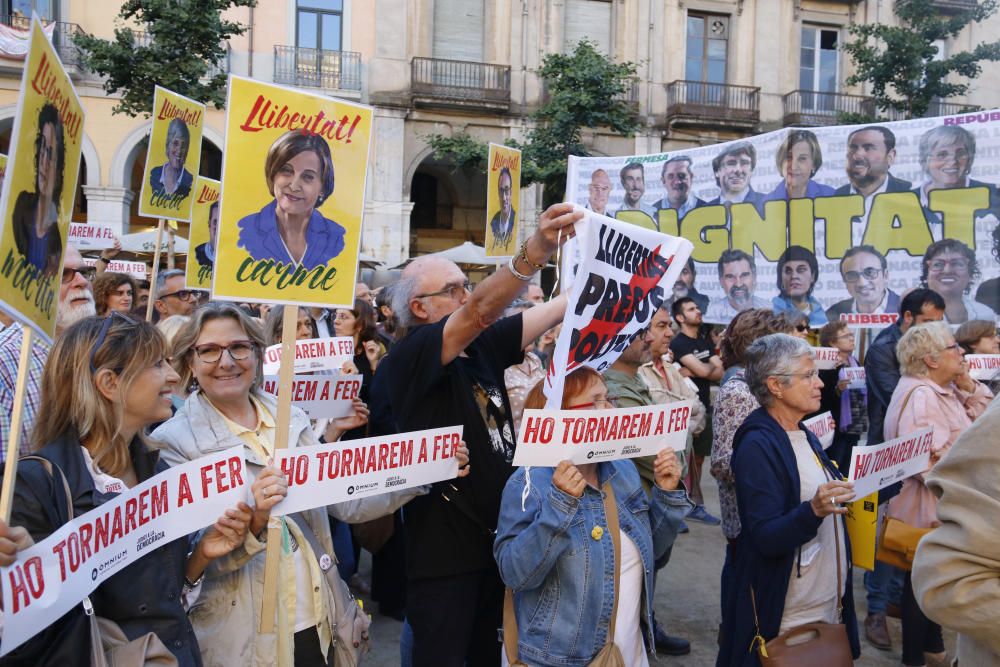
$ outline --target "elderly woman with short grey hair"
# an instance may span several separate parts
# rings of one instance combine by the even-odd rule
[[[893,394],[886,414],[884,432],[886,440],[931,426],[933,432],[931,468],[942,459],[955,441],[987,407],[993,395],[986,387],[971,378],[962,348],[956,341],[949,326],[943,322],[931,322],[911,327],[898,342],[897,351],[902,376]],[[914,597],[911,574],[906,572],[902,602],[903,664],[913,666],[947,664],[940,625],[930,621],[923,613]],[[923,474],[904,479],[901,492],[888,503],[887,514],[919,529],[937,526],[937,499],[926,486]]]
[[[800,424],[802,419],[819,408],[821,383],[818,377],[811,348],[805,341],[785,334],[771,334],[756,341],[745,350],[745,381],[761,406],[748,416],[735,434],[731,464],[735,480],[741,530],[735,544],[731,566],[731,593],[723,611],[723,631],[717,666],[759,666],[760,639],[767,642],[802,625],[813,623],[844,624],[844,633],[834,627],[834,638],[856,659],[860,654],[851,583],[850,547],[843,518],[846,503],[854,499],[853,484],[846,482],[825,454],[816,437]]]

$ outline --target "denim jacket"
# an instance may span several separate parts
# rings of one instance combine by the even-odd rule
[[[518,624],[520,658],[534,665],[586,666],[606,643],[614,597],[614,547],[607,530],[602,493],[588,486],[579,500],[562,492],[551,484],[554,467],[519,468],[508,481],[503,494],[494,552],[503,581],[513,590]],[[602,486],[609,478],[618,504],[620,528],[635,544],[642,558],[645,575],[642,608],[648,647],[654,645],[651,635],[654,562],[673,544],[681,520],[692,506],[683,488],[668,493],[654,486],[652,502],[641,485],[639,474],[630,460],[598,463],[598,477]],[[521,506],[526,474],[530,474],[530,489]],[[598,525],[606,531],[602,539],[594,539],[592,531]],[[621,605],[640,601],[620,600]]]

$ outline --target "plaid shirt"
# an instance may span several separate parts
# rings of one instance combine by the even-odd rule
[[[10,436],[10,423],[14,405],[14,396],[23,331],[22,324],[15,323],[0,333],[0,465],[6,460],[7,446]],[[22,418],[21,438],[19,442],[20,456],[31,452],[31,433],[40,402],[41,380],[43,369],[49,353],[49,346],[37,336],[32,336],[33,344],[30,358]]]

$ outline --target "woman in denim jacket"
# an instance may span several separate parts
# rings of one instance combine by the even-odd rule
[[[654,646],[651,635],[654,562],[673,544],[681,519],[692,506],[679,482],[680,466],[672,450],[661,451],[653,468],[656,482],[651,501],[631,460],[574,465],[565,460],[556,468],[519,468],[509,480],[503,494],[494,552],[504,583],[514,591],[514,605],[519,628],[518,659],[528,665],[586,666],[606,644],[615,593],[614,545],[607,529],[601,486],[610,479],[617,503],[622,545],[622,557],[615,642],[628,665],[648,666],[640,624],[645,625],[645,646]],[[566,376],[563,409],[595,409],[611,407],[602,377],[590,368],[581,368]],[[540,382],[527,397],[525,408],[543,407]]]

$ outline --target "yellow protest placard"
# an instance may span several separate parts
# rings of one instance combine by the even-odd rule
[[[870,571],[874,569],[878,515],[878,493],[876,492],[847,504],[848,512],[846,516],[846,523],[851,545],[852,559],[854,565]]]
[[[50,341],[54,331],[61,272],[79,169],[83,132],[84,112],[70,79],[37,20],[32,19],[31,44],[24,70],[9,152],[10,174],[4,179],[0,211],[0,306]]]
[[[205,105],[158,86],[154,91],[153,124],[148,147],[139,205],[140,215],[158,218],[189,221],[192,216],[194,180],[200,169],[201,144],[205,110]]]
[[[7,159],[7,155],[0,154],[0,191],[2,191],[2,186],[6,176]]]
[[[372,124],[372,108],[232,75],[227,100],[227,126],[223,165],[221,218],[213,280],[213,298],[224,300],[349,307],[353,305]]]
[[[490,143],[488,157],[488,174],[486,245],[486,256],[491,257],[508,257],[514,255],[517,249],[519,219],[516,207],[519,201],[521,162],[521,150]]]
[[[190,251],[187,259],[185,281],[185,286],[190,289],[210,289],[216,252],[216,241],[220,217],[220,181],[198,176],[195,182],[194,205],[188,240]]]

